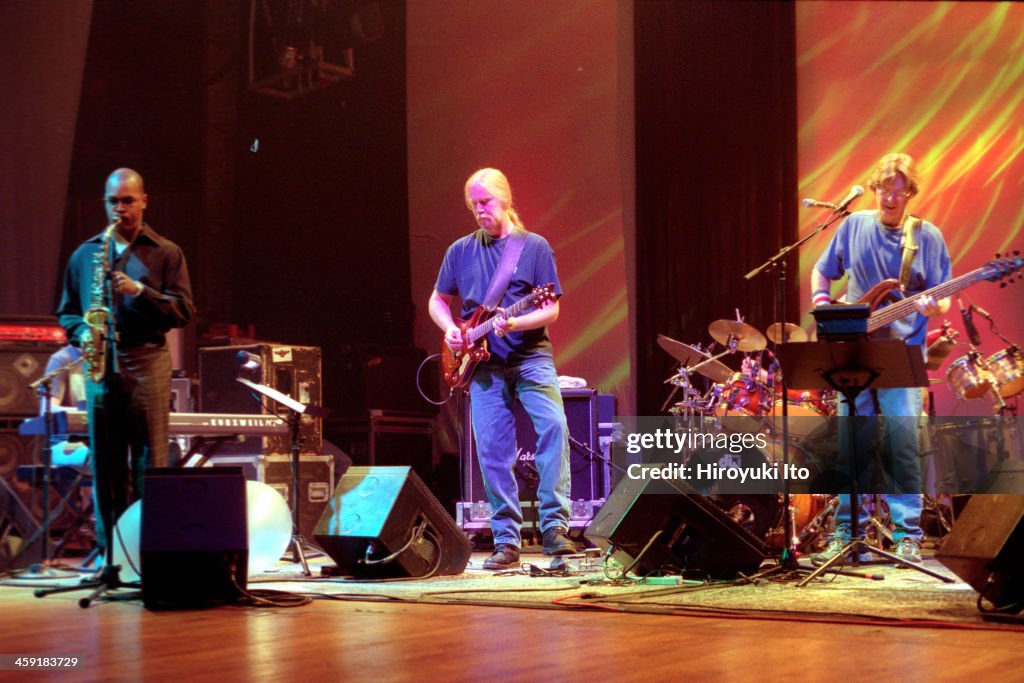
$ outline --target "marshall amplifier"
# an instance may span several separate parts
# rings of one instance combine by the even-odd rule
[[[598,434],[598,393],[592,389],[562,389],[562,396],[570,435],[570,487],[571,515],[570,526],[583,527],[593,518],[610,491],[610,466],[604,458]],[[457,508],[457,519],[464,530],[489,528],[490,507],[484,489],[472,427],[472,407],[468,394],[464,402],[463,423],[463,497]],[[534,522],[538,475],[535,464],[536,434],[528,415],[517,400],[515,405],[517,460],[514,468],[526,525]]]

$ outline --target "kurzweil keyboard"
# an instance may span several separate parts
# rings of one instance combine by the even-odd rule
[[[251,436],[260,437],[288,433],[289,427],[285,421],[275,415],[250,414],[183,413],[170,413],[169,434],[175,436]],[[80,410],[54,411],[54,426],[53,435],[58,436],[88,436],[87,412]],[[43,415],[25,420],[19,427],[19,432],[23,435],[45,435],[45,424]]]

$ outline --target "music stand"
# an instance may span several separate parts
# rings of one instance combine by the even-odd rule
[[[856,417],[855,402],[858,395],[869,388],[927,387],[928,381],[920,346],[906,344],[901,340],[857,340],[796,343],[780,345],[778,356],[789,386],[800,389],[833,389],[842,394],[850,409],[849,417]],[[851,470],[850,485],[851,507],[851,540],[836,555],[825,562],[796,585],[802,587],[852,552],[852,566],[859,567],[861,551],[875,554],[893,562],[947,582],[952,579],[869,545],[861,537],[855,428],[851,423],[847,430],[848,463]]]
[[[312,576],[303,550],[304,546],[312,547],[302,534],[300,527],[299,465],[300,461],[300,434],[301,418],[304,413],[314,417],[323,417],[327,412],[323,408],[302,403],[271,387],[255,383],[239,376],[236,380],[253,391],[273,400],[290,411],[286,421],[290,427],[291,484],[293,534],[290,543],[292,550],[292,561],[301,564],[304,576]]]

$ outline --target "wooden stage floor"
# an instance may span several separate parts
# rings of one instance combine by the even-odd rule
[[[196,610],[149,611],[138,601],[100,602],[85,610],[76,604],[83,592],[34,598],[31,581],[7,581],[0,589],[0,653],[78,657],[82,663],[74,670],[0,673],[0,680],[123,681],[157,680],[392,681],[435,680],[451,681],[624,680],[834,680],[855,675],[864,680],[1019,680],[1024,657],[1024,627],[932,621],[928,627],[883,619],[829,624],[827,611],[810,620],[790,614],[685,612],[635,613],[628,606],[575,609],[540,600],[527,608],[421,602],[369,590],[357,599],[314,599],[310,604],[295,608],[224,607]],[[864,580],[844,578],[865,602],[885,599]],[[275,584],[252,583],[249,587],[278,588]]]

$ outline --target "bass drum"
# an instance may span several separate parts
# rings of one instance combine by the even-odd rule
[[[777,491],[781,484],[779,480],[745,483],[744,488],[751,489],[749,493],[726,493],[721,491],[730,489],[735,490],[739,485],[736,480],[724,479],[702,487],[699,482],[692,482],[695,488],[727,513],[732,519],[759,538],[769,542],[773,531],[782,524],[782,497]],[[765,463],[783,463],[784,451],[782,441],[770,441],[765,449],[753,448],[735,454],[723,449],[702,449],[693,453],[686,463],[695,472],[696,466],[714,464],[721,468],[743,467],[751,470],[758,469]],[[812,457],[800,445],[790,444],[789,461],[791,465],[808,469],[812,480],[820,473],[819,468]],[[807,515],[801,514],[801,518],[812,519],[817,513],[809,502],[801,506],[807,510]],[[797,494],[812,498],[818,498],[809,494]],[[803,527],[798,520],[798,529]]]

